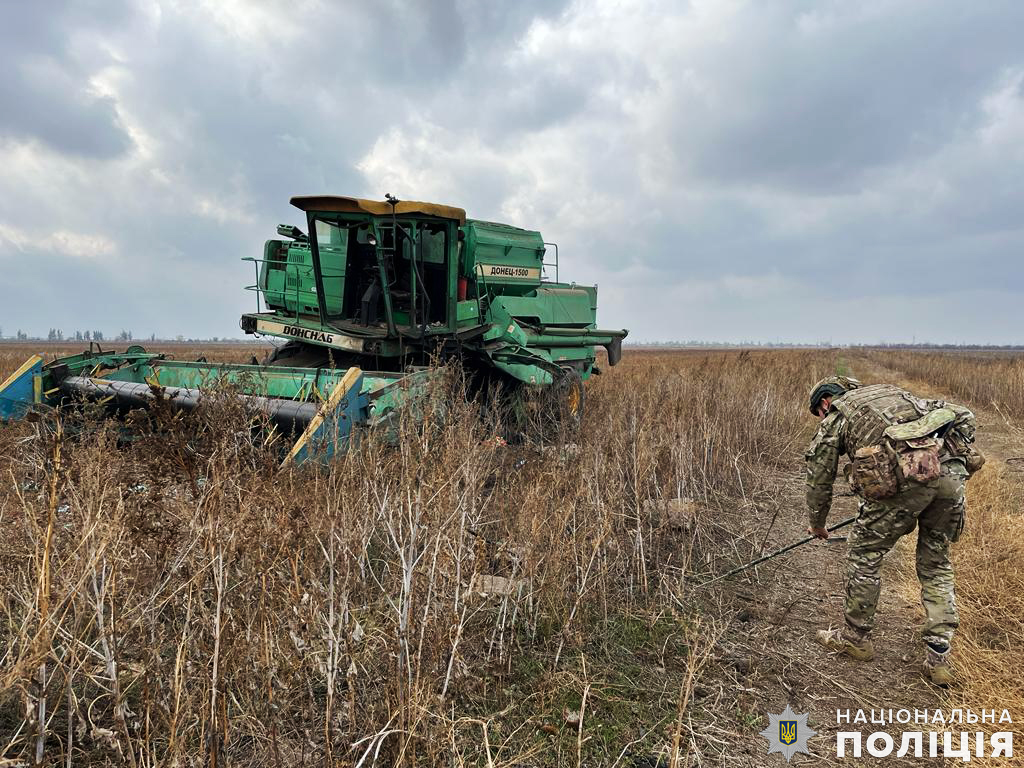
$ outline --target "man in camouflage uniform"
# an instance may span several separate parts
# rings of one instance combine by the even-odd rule
[[[974,416],[965,408],[932,400],[922,400],[895,386],[884,384],[864,386],[850,377],[829,377],[816,384],[810,399],[811,412],[822,421],[807,453],[807,502],[810,512],[809,532],[821,539],[829,537],[825,527],[840,457],[843,453],[852,459],[858,450],[886,442],[885,429],[898,424],[923,423],[928,430],[936,419],[923,420],[932,412],[945,407],[938,422],[955,412],[956,419],[929,435],[929,439],[945,435],[938,456],[942,466],[934,468],[935,479],[919,483],[894,473],[894,493],[886,498],[867,498],[860,489],[859,515],[849,536],[844,628],[816,633],[818,643],[859,660],[870,660],[875,652],[870,638],[879,594],[882,559],[899,538],[919,528],[916,562],[926,620],[923,630],[926,669],[932,682],[944,686],[953,680],[948,660],[950,645],[958,621],[949,543],[957,540],[964,524],[965,506],[964,490],[969,466],[975,471],[984,459],[968,445],[973,442]]]

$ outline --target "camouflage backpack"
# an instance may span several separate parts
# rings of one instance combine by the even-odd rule
[[[843,415],[847,423],[845,439],[847,453],[853,461],[848,469],[848,478],[855,491],[868,499],[884,499],[894,496],[906,487],[908,482],[927,483],[940,476],[942,441],[939,436],[957,416],[941,402],[921,399],[893,385],[877,384],[852,390],[834,400],[832,406]]]

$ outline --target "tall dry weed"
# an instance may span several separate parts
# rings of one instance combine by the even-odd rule
[[[715,620],[700,622],[687,609],[687,584],[720,553],[719,510],[746,503],[753,515],[775,503],[772,474],[795,469],[809,425],[803,403],[809,384],[829,370],[825,353],[635,354],[587,387],[587,412],[574,444],[502,446],[495,438],[492,415],[447,387],[445,416],[425,429],[407,421],[395,447],[369,435],[330,464],[278,470],[274,451],[252,440],[250,416],[226,399],[193,416],[137,423],[144,435],[125,445],[118,425],[68,416],[62,433],[25,423],[2,430],[0,674],[0,750],[9,758],[86,761],[136,765],[313,764],[362,765],[564,763],[611,764],[631,750],[668,750],[678,765],[685,764],[684,712],[715,637]],[[678,692],[663,700],[638,692],[642,714],[600,739],[589,723],[620,705],[623,687],[606,683],[626,645],[648,646],[656,631],[661,658],[647,663]],[[697,500],[698,516],[682,527],[665,518],[661,502],[678,498]],[[567,734],[559,712],[569,701],[580,712]]]
[[[876,350],[868,354],[872,359],[904,373],[908,376],[931,384],[952,396],[959,397],[977,406],[992,409],[1015,420],[1019,426],[1024,420],[1024,356],[1018,354],[980,351],[936,352],[913,350],[889,351]]]
[[[1024,561],[1024,488],[1021,481],[1019,457],[989,456],[988,462],[967,485],[968,512],[965,533],[953,549],[961,622],[956,641],[956,664],[960,683],[946,693],[950,707],[967,707],[975,711],[1008,709],[1012,716],[1024,710],[1024,689],[1020,681],[1020,657],[1024,632],[1024,575],[1019,564]],[[977,408],[985,409],[997,432],[1004,432],[1003,447],[1019,447],[1024,436],[1024,358],[1004,354],[959,352],[938,353],[904,350],[871,352],[870,358]],[[989,732],[1007,730],[1007,724],[980,723]],[[977,758],[978,764],[1005,764],[1004,759]]]
[[[1024,560],[1024,495],[1017,471],[998,459],[986,465],[968,484],[968,520],[965,534],[954,553],[961,621],[957,637],[957,667],[961,682],[949,695],[953,706],[969,707],[974,711],[1007,709],[1013,717],[1024,710],[1024,691],[1020,677],[1022,642],[1024,635],[1024,574],[1019,566]],[[988,732],[1007,730],[1013,726],[981,723]],[[990,763],[1004,764],[1002,758]]]

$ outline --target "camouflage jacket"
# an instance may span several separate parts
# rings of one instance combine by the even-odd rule
[[[823,527],[832,503],[834,482],[837,475],[840,456],[846,452],[844,437],[846,419],[839,411],[833,410],[822,422],[805,455],[806,463],[806,496],[811,527]]]
[[[832,503],[834,483],[837,475],[840,456],[844,454],[851,456],[858,447],[875,443],[880,436],[880,430],[872,427],[868,418],[845,406],[848,401],[872,401],[887,405],[885,421],[901,422],[938,407],[948,407],[958,414],[953,429],[955,433],[946,439],[948,444],[955,435],[962,436],[961,451],[954,451],[951,456],[943,450],[943,458],[961,458],[965,452],[973,451],[969,444],[973,442],[975,429],[975,415],[965,407],[937,400],[920,400],[898,388],[884,385],[877,385],[857,390],[857,394],[836,399],[830,413],[823,419],[805,455],[806,465],[806,497],[811,527],[823,527]],[[851,415],[857,417],[854,424],[849,420]],[[968,471],[973,471],[968,461]],[[908,409],[907,404],[915,406]]]

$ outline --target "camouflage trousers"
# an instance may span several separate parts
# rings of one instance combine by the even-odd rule
[[[959,623],[955,598],[953,569],[949,556],[949,543],[957,539],[964,520],[966,471],[960,461],[945,461],[941,476],[927,484],[914,484],[894,497],[879,501],[861,500],[859,515],[848,541],[848,559],[846,585],[845,617],[848,627],[860,637],[872,630],[881,585],[880,572],[883,558],[901,537],[913,531],[916,526],[919,530],[916,551],[916,572],[921,585],[921,597],[926,616],[923,632],[924,641],[940,646],[949,644]]]

